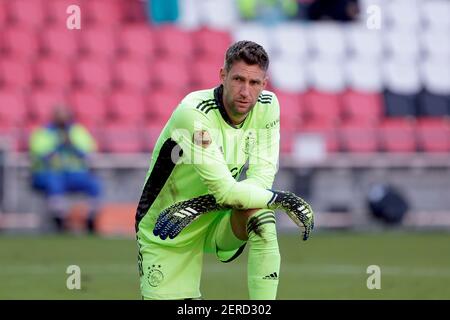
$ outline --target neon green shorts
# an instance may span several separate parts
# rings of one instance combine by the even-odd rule
[[[200,283],[203,260],[203,253],[215,253],[220,261],[225,262],[231,261],[240,255],[245,246],[246,242],[239,239],[233,233],[230,220],[231,214],[231,210],[225,210],[214,213],[215,217],[205,232],[198,236],[187,244],[176,246],[166,246],[153,242],[139,243],[139,260],[141,273],[140,278],[140,288],[143,299],[176,299],[197,298],[201,297],[200,288]]]

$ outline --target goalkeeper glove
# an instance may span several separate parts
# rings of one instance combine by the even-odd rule
[[[314,215],[313,211],[311,207],[308,203],[298,196],[291,192],[269,190],[274,193],[273,198],[269,202],[268,207],[273,210],[278,209],[284,210],[289,217],[302,229],[303,233],[303,240],[305,241],[309,238],[310,234],[314,227]]]
[[[153,232],[154,236],[159,236],[163,241],[168,237],[171,239],[175,238],[184,228],[196,219],[202,214],[218,210],[224,208],[218,204],[213,195],[204,195],[188,200],[179,202],[163,210],[160,214],[155,225]]]

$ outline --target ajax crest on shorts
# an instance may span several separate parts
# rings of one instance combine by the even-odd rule
[[[150,267],[148,267],[149,271],[147,277],[148,282],[152,287],[156,287],[163,281],[164,277],[164,276],[161,270],[161,265],[153,265]]]

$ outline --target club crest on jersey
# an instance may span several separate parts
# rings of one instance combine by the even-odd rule
[[[256,142],[256,138],[255,134],[250,131],[246,137],[245,138],[243,146],[243,150],[245,154],[249,154],[252,150]]]
[[[149,271],[147,277],[148,282],[152,287],[156,287],[163,281],[164,277],[164,276],[161,270],[161,265],[153,265],[150,267],[149,265],[148,269]]]
[[[209,133],[205,130],[198,130],[193,133],[193,143],[197,145],[204,147],[202,148],[206,148],[212,143],[212,139]]]

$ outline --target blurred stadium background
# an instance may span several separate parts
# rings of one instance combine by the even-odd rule
[[[122,0],[0,0],[0,236],[0,298],[99,299],[139,298],[133,234],[134,215],[153,146],[161,129],[182,96],[191,91],[216,86],[225,48],[235,40],[248,39],[262,44],[271,56],[269,89],[276,92],[281,104],[281,146],[280,169],[274,187],[294,191],[310,201],[315,209],[317,230],[309,242],[300,244],[293,224],[281,214],[278,218],[285,279],[280,280],[280,298],[291,299],[425,298],[450,299],[450,27],[450,2],[446,0],[379,0],[337,1],[347,9],[345,18],[307,13],[315,2],[324,10],[326,2],[317,0],[291,1],[297,8],[293,11],[262,10],[264,1],[196,0],[162,1]],[[80,122],[86,125],[97,140],[100,148],[91,164],[105,183],[105,202],[97,224],[101,237],[84,237],[81,230],[86,208],[82,198],[73,196],[69,219],[73,235],[57,236],[48,234],[44,199],[31,189],[27,145],[30,132],[47,121],[56,103],[68,103]],[[205,298],[246,298],[244,257],[231,267],[220,265],[208,256],[204,276]],[[65,268],[70,264],[80,264],[88,274],[83,280],[84,289],[78,294],[65,289]],[[367,290],[366,269],[370,264],[380,265],[384,279],[382,290]],[[67,7],[74,4],[81,8],[81,30],[70,30],[66,28]],[[372,24],[378,11],[381,25]],[[233,292],[224,297],[219,287]],[[255,10],[245,11],[255,2]]]

